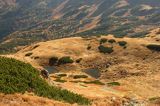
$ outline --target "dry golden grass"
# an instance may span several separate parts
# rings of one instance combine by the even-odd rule
[[[22,95],[20,94],[8,95],[0,94],[0,106],[72,106],[69,104],[60,102],[52,100],[50,100],[46,98],[39,97],[27,94]]]
[[[98,101],[109,103],[111,101],[107,101],[106,98],[110,98],[115,97],[123,100],[124,97],[130,97],[137,98],[140,100],[148,100],[148,98],[160,96],[160,86],[158,82],[160,82],[160,56],[158,52],[151,51],[144,46],[152,43],[156,44],[160,44],[160,42],[154,38],[158,36],[153,37],[139,38],[115,38],[111,35],[108,36],[103,36],[100,38],[96,37],[86,38],[75,37],[71,38],[67,38],[38,43],[34,45],[26,47],[13,55],[8,55],[8,57],[12,57],[23,61],[31,63],[34,67],[39,68],[43,68],[43,66],[48,64],[49,57],[58,56],[56,57],[70,56],[74,60],[82,58],[82,62],[78,64],[78,63],[63,65],[56,67],[62,72],[75,74],[84,73],[80,71],[86,68],[97,68],[101,70],[101,76],[99,79],[105,83],[115,81],[119,82],[121,85],[118,87],[108,87],[101,85],[102,86],[92,84],[88,85],[84,84],[85,87],[78,83],[74,83],[68,82],[72,79],[64,79],[69,81],[65,83],[57,84],[61,87],[83,95],[90,98],[94,98],[98,99],[94,101],[95,105],[93,106],[97,106]],[[103,54],[98,51],[99,42],[101,38],[111,39],[115,39],[116,42],[121,41],[127,41],[126,49],[120,46],[116,43],[111,44],[109,43],[104,43],[103,46],[113,46],[114,52],[110,54]],[[29,52],[33,53],[31,56],[27,57],[24,55]],[[86,50],[88,46],[92,46],[90,50]],[[35,45],[40,45],[35,49]],[[34,57],[39,57],[39,59],[34,59]],[[90,78],[85,80],[91,80]],[[104,99],[104,101],[100,100]]]

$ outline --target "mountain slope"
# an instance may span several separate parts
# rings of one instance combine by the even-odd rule
[[[85,0],[87,1],[81,0],[76,1],[74,0],[33,0],[9,0],[1,4],[4,5],[8,4],[6,10],[5,7],[7,6],[1,6],[0,17],[0,37],[2,38],[0,46],[1,52],[11,51],[15,51],[17,46],[22,46],[30,44],[34,42],[42,41],[46,40],[59,38],[73,36],[85,36],[98,35],[102,34],[105,35],[109,33],[114,35],[118,37],[126,36],[135,37],[142,37],[146,35],[149,30],[159,27],[160,20],[160,5],[159,0],[138,0],[140,1],[134,0]],[[3,0],[0,0],[2,2],[4,2]]]
[[[158,47],[160,48],[159,37],[155,36],[158,30],[154,30],[148,37],[142,38],[115,38],[111,35],[107,36],[82,38],[78,37],[60,39],[37,43],[34,45],[28,46],[13,55],[9,55],[9,56],[31,64],[38,69],[47,69],[50,73],[50,80],[56,84],[61,87],[69,90],[76,93],[84,95],[85,97],[92,98],[94,103],[100,106],[105,105],[109,103],[117,103],[117,105],[123,105],[126,103],[136,105],[153,106],[147,103],[151,103],[159,105],[158,98],[160,96],[160,92],[159,90],[160,86],[158,82],[160,81],[159,74],[160,76],[159,65],[160,63],[159,58],[160,60],[159,50],[147,48],[149,44],[150,45],[159,45]],[[68,56],[75,62],[66,64],[58,64],[60,59],[66,56]],[[84,75],[88,77],[76,78],[74,77],[78,75]],[[53,60],[52,65],[49,61],[53,59],[58,58],[57,62]],[[57,77],[59,78],[59,75],[65,75],[58,80],[57,81]],[[156,103],[153,99],[157,97]],[[89,73],[85,70],[91,70]],[[110,53],[110,48],[110,46],[112,50]]]

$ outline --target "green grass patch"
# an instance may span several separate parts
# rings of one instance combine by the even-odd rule
[[[112,86],[120,86],[120,83],[118,82],[109,82],[111,83],[107,83],[107,85]]]
[[[91,103],[90,102],[87,98],[80,96],[82,95],[75,94],[67,90],[62,89],[54,86],[50,86],[45,80],[40,77],[40,75],[39,71],[34,68],[29,64],[27,64],[17,60],[9,58],[0,57],[0,92],[3,93],[7,94],[22,93],[22,94],[26,92],[26,91],[30,92],[34,92],[37,96],[47,97],[47,98],[56,100],[63,101],[73,104],[73,103],[77,103],[82,105],[86,105]]]
[[[66,74],[57,74],[58,77],[66,77],[68,75]]]
[[[73,78],[76,79],[84,78],[88,78],[88,76],[86,75],[74,75]]]
[[[83,81],[81,81],[77,80],[79,81],[75,80],[77,81],[68,81],[74,83],[79,83]]]
[[[106,85],[104,83],[98,80],[93,80],[95,81],[88,81],[90,82],[85,81],[84,83],[88,84],[92,84],[101,85]]]
[[[57,78],[57,79],[53,81],[63,83],[68,82],[65,80],[60,79],[62,78]]]
[[[82,81],[79,80],[75,81],[71,81],[69,82],[76,83],[80,83],[91,84],[102,85],[106,85],[104,83],[98,80],[90,81]]]

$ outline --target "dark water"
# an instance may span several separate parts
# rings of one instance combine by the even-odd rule
[[[44,69],[45,69],[50,73],[48,74],[58,73],[59,72],[55,67],[51,66],[45,66]]]
[[[92,77],[96,78],[96,79],[100,77],[101,75],[100,70],[96,69],[86,69],[83,71]]]

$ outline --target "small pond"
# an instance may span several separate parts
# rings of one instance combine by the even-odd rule
[[[50,73],[48,74],[58,73],[59,71],[53,66],[45,66],[44,69],[45,69]]]
[[[92,77],[96,78],[96,79],[100,77],[101,75],[100,70],[98,69],[85,69],[84,72]]]

